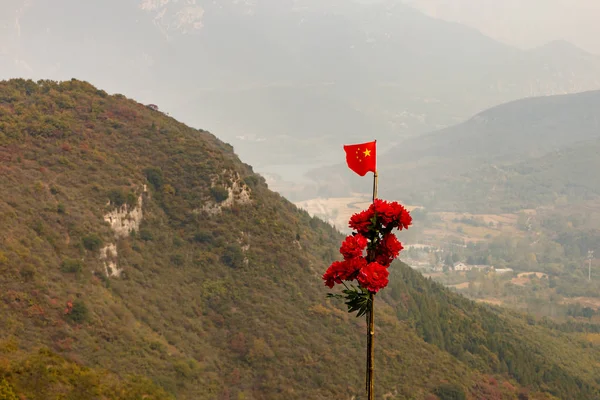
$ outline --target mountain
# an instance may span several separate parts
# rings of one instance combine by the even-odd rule
[[[414,7],[431,16],[445,20],[459,22],[477,29],[489,36],[503,42],[524,48],[532,48],[543,44],[551,39],[564,39],[572,42],[596,54],[600,54],[600,43],[597,39],[600,33],[596,25],[591,23],[600,11],[600,5],[592,0],[582,0],[575,9],[571,4],[563,0],[533,1],[525,3],[518,0],[507,0],[502,3],[498,3],[491,0],[458,0],[451,2],[440,0],[402,0],[407,4]],[[534,18],[536,22],[536,30],[531,30],[531,22]]]
[[[589,172],[597,167],[598,144],[600,140],[600,121],[596,112],[600,106],[600,90],[576,94],[525,99],[498,106],[480,113],[464,123],[404,141],[379,155],[380,179],[397,175],[400,179],[388,179],[380,186],[384,193],[405,199],[415,204],[421,204],[440,209],[476,212],[500,212],[551,204],[560,197],[568,195],[573,201],[600,195],[599,188],[589,178]],[[321,191],[326,190],[328,181],[343,181],[342,176],[347,176],[345,165],[339,165],[326,172],[321,170],[312,172],[312,177],[320,183]],[[336,193],[323,193],[327,195],[344,194],[351,190],[359,190],[366,182],[353,178],[349,186],[340,183],[335,187]]]
[[[576,205],[597,204],[600,194],[600,187],[590,174],[599,168],[600,138],[595,138],[552,151],[539,157],[525,158],[515,163],[485,164],[465,173],[454,179],[447,179],[445,184],[440,185],[436,195],[438,207],[442,206],[448,209],[461,210],[468,209],[481,212],[512,212],[517,210],[570,205],[573,211]]]
[[[0,84],[0,282],[0,393],[32,399],[70,398],[106,398],[116,391],[126,398],[237,399],[349,399],[362,393],[365,322],[348,315],[341,304],[328,300],[320,275],[335,256],[341,237],[336,230],[269,190],[262,177],[237,158],[231,147],[206,131],[189,128],[157,110],[75,79],[67,82],[12,80]],[[402,263],[394,264],[390,287],[377,298],[377,391],[387,398],[449,398],[466,394],[476,399],[555,398],[589,399],[600,396],[599,350],[590,339],[599,329],[595,326],[566,327],[471,302],[426,279]],[[25,373],[40,379],[22,379]]]
[[[359,141],[371,135],[394,144],[408,137],[455,124],[486,108],[523,97],[566,93],[600,88],[600,58],[582,51],[571,51],[556,43],[526,52],[497,42],[473,29],[457,24],[435,19],[394,0],[377,2],[292,0],[228,1],[186,1],[180,0],[106,1],[94,4],[77,1],[11,0],[0,5],[0,64],[4,56],[9,66],[1,76],[8,78],[18,76],[64,80],[75,76],[114,92],[123,93],[159,107],[191,125],[211,128],[235,146],[237,152],[262,171],[282,175],[281,165],[296,165],[286,179],[316,165],[328,165],[331,149],[343,142]]]

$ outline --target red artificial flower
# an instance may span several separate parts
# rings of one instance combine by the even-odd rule
[[[339,277],[339,273],[343,268],[343,262],[336,261],[330,265],[330,266],[324,274],[322,278],[325,282],[325,285],[329,287],[329,288],[333,288],[336,283],[342,283],[342,281]]]
[[[406,229],[412,222],[412,218],[407,210],[402,205],[397,202],[390,202],[380,199],[375,199],[368,209],[352,216],[349,224],[350,228],[354,229],[359,233],[366,234],[371,226],[373,217],[376,216],[376,223],[382,227],[398,228],[399,230]]]
[[[368,242],[364,236],[358,234],[356,235],[347,236],[340,249],[340,252],[343,256],[345,260],[349,260],[358,257],[362,256],[364,250],[367,246]]]
[[[387,233],[389,234],[384,235],[381,241],[379,242],[376,250],[375,261],[384,266],[388,267],[395,258],[397,258],[400,252],[403,248],[402,244],[397,239],[395,235],[391,233]]]
[[[375,199],[371,206],[374,210],[376,214],[377,218],[377,222],[380,222],[384,227],[390,224],[394,221],[396,216],[394,212],[395,211],[387,201],[379,199]]]
[[[398,228],[400,231],[402,228],[407,229],[412,223],[412,218],[409,212],[401,206],[404,211],[401,215],[400,218],[400,222]]]
[[[375,253],[375,261],[384,266],[385,267],[389,267],[392,262],[397,258],[400,253],[404,248],[393,233],[385,234],[377,246],[377,249]]]
[[[363,257],[357,257],[353,259],[333,262],[322,277],[325,282],[325,285],[331,288],[336,284],[341,284],[343,280],[351,280],[355,279],[357,274],[367,263]]]
[[[401,250],[403,250],[403,247],[401,243],[393,233],[388,233],[383,236],[380,245],[382,248],[382,252],[384,252],[392,258],[397,258]]]
[[[397,202],[389,202],[376,198],[371,207],[373,208],[376,213],[378,222],[379,222],[385,227],[391,226],[396,227],[400,230],[404,228],[405,230],[412,222],[412,218],[409,213],[402,205]]]
[[[344,280],[351,280],[355,279],[360,270],[368,264],[367,259],[361,256],[362,257],[357,257],[346,261],[347,267],[347,273],[345,276]]]
[[[376,293],[387,286],[389,273],[388,269],[376,262],[372,262],[363,267],[358,274],[357,279],[361,286],[372,292]]]
[[[391,263],[399,254],[403,247],[394,234],[390,233],[391,229],[396,228],[400,230],[408,228],[412,221],[410,214],[402,205],[396,202],[389,202],[379,199],[375,199],[368,209],[353,215],[350,219],[349,226],[357,232],[352,235],[347,236],[339,249],[345,260],[333,262],[323,276],[326,286],[333,288],[336,283],[340,284],[344,281],[358,280],[360,285],[371,292],[376,292],[387,286],[389,273],[387,269]],[[370,264],[363,255],[369,244],[369,240],[376,244],[376,248],[369,248],[368,255]]]
[[[349,223],[349,227],[356,230],[359,233],[363,234],[367,233],[372,223],[371,220],[374,215],[374,211],[371,206],[370,208],[359,213],[353,215],[350,219]]]

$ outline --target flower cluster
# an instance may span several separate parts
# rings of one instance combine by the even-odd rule
[[[333,262],[323,276],[326,285],[331,288],[336,284],[341,284],[345,281],[357,280],[360,286],[370,292],[375,293],[387,286],[389,273],[387,269],[403,248],[402,245],[391,231],[395,229],[401,230],[406,229],[411,225],[412,221],[410,214],[403,206],[396,202],[392,202],[376,199],[368,209],[352,216],[348,225],[357,232],[346,237],[339,250],[345,260]]]
[[[376,198],[368,209],[352,216],[349,223],[349,227],[355,229],[358,233],[365,234],[374,230],[379,229],[390,231],[395,228],[401,229],[407,229],[412,222],[412,218],[407,210],[400,204],[396,202],[389,202]]]

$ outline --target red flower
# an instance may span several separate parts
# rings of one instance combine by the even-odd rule
[[[359,257],[363,255],[363,252],[366,247],[368,243],[367,239],[363,236],[359,234],[352,236],[347,236],[340,249],[340,252],[343,256],[345,260],[349,260],[353,258]]]
[[[355,279],[357,274],[367,263],[363,257],[357,257],[353,259],[333,262],[322,277],[325,282],[325,285],[331,288],[336,284],[341,284],[343,280],[351,280]]]
[[[401,228],[407,229],[412,223],[412,218],[409,212],[404,209],[404,207],[402,207],[404,210],[400,217],[400,221],[398,229],[403,229]]]
[[[333,288],[336,283],[340,284],[343,281],[339,278],[339,274],[343,269],[343,263],[338,261],[332,263],[324,274],[322,278],[325,282],[325,285],[329,287],[329,288]]]
[[[397,239],[395,235],[391,233],[387,233],[389,234],[384,235],[377,247],[376,256],[376,261],[382,265],[388,267],[395,258],[397,258],[400,252],[403,248],[402,244]]]
[[[389,202],[379,199],[375,199],[374,203],[371,206],[374,210],[376,212],[378,223],[380,223],[385,227],[391,226],[399,229],[408,228],[412,221],[412,218],[407,210],[402,205],[397,202]]]
[[[375,199],[368,209],[359,213],[353,215],[350,220],[349,226],[354,229],[359,233],[366,234],[372,225],[372,219],[376,214],[376,223],[381,227],[388,227],[401,229],[407,229],[412,222],[412,218],[407,210],[402,205],[397,202],[390,202],[379,199]]]
[[[370,291],[375,293],[387,286],[389,273],[387,268],[383,266],[376,262],[372,262],[362,268],[361,269],[357,277],[358,281],[362,287]]]
[[[384,227],[390,224],[395,220],[396,214],[393,212],[395,211],[387,201],[379,199],[375,199],[371,207],[376,212],[377,218],[377,222],[381,223]]]
[[[367,233],[369,228],[372,224],[371,220],[374,215],[374,211],[371,206],[370,208],[359,213],[353,215],[350,219],[349,223],[349,227],[356,230],[357,232],[362,234]]]
[[[407,210],[400,203],[376,199],[368,209],[353,215],[350,219],[349,226],[357,232],[352,235],[347,236],[339,249],[345,261],[337,261],[331,264],[323,277],[326,285],[331,288],[346,281],[358,280],[360,286],[372,292],[376,292],[387,286],[389,273],[387,269],[391,263],[399,254],[403,247],[394,234],[390,233],[393,228],[406,229],[412,222],[412,218]],[[369,246],[368,255],[370,263],[365,259],[364,252],[370,243],[375,244],[375,248]]]

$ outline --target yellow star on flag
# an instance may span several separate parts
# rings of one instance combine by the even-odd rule
[[[371,151],[368,149],[366,149],[363,154],[364,154],[365,157],[367,157],[371,155]]]

